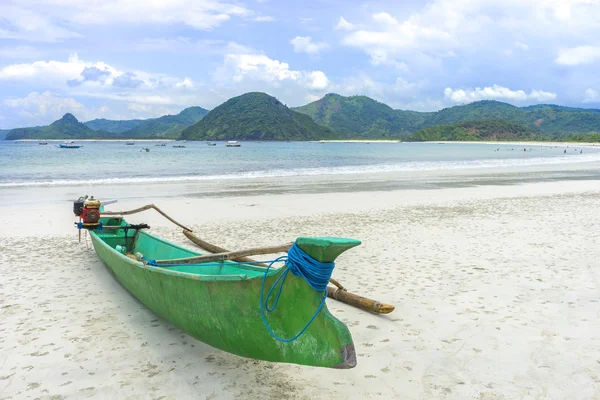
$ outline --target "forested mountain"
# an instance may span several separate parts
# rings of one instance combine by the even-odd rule
[[[342,136],[348,138],[378,138],[407,136],[423,125],[429,113],[422,113],[411,111],[399,111],[365,96],[354,96],[346,97],[336,94],[327,94],[321,99],[301,107],[293,108],[293,110],[309,115],[315,122],[327,126]]]
[[[346,97],[335,94],[329,94],[321,99],[301,107],[295,108],[298,112],[302,112],[347,138],[369,137],[371,138],[407,136],[423,128],[469,121],[502,121],[530,128],[549,137],[562,136],[577,133],[585,134],[593,132],[600,132],[600,110],[575,108],[552,105],[539,105],[524,107],[518,107],[502,102],[487,100],[446,108],[436,112],[418,112],[392,109],[388,106],[364,96],[354,96]]]
[[[67,113],[60,119],[47,126],[42,127],[20,128],[11,130],[7,135],[6,140],[33,139],[87,139],[96,137],[100,134],[77,120],[72,114]],[[102,135],[111,135],[107,132],[103,132]]]
[[[147,120],[138,119],[128,120],[110,120],[102,118],[103,119],[95,119],[90,121],[84,122],[85,125],[94,130],[99,131],[104,131],[114,133],[122,133],[127,131],[139,125]]]
[[[32,139],[135,139],[158,138],[179,138],[183,129],[199,121],[209,111],[200,107],[190,107],[175,115],[168,115],[157,118],[144,120],[126,120],[118,121],[114,120],[98,119],[82,123],[77,120],[72,114],[68,113],[58,120],[47,126],[24,128],[18,128],[8,131],[5,140]]]
[[[209,111],[201,107],[190,107],[185,109],[177,115],[168,115],[153,119],[146,120],[122,134],[130,138],[178,138],[184,129],[200,121]]]
[[[479,140],[492,141],[528,140],[529,141],[545,139],[544,135],[535,130],[516,124],[509,123],[504,121],[492,120],[490,121],[468,121],[451,124],[439,125],[423,129],[410,136],[407,140],[422,141],[475,141]]]
[[[503,102],[486,100],[447,108],[434,112],[395,110],[385,104],[364,96],[343,96],[336,94],[327,94],[323,98],[300,107],[290,109],[273,97],[264,93],[252,92],[230,99],[210,112],[202,107],[188,107],[178,114],[143,120],[127,120],[119,121],[100,119],[80,123],[69,113],[49,126],[13,129],[6,134],[6,139],[67,139],[71,138],[120,139],[171,138],[219,140],[296,140],[388,138],[404,138],[409,137],[413,140],[426,137],[461,137],[476,132],[475,136],[505,138],[511,136],[518,137],[535,135],[538,140],[586,140],[600,135],[600,110],[568,107],[544,104],[522,107],[517,107]],[[440,129],[424,130],[433,126]]]
[[[275,98],[264,93],[252,92],[231,99],[212,110],[200,121],[184,130],[181,138],[191,140],[313,140],[333,138],[337,138],[336,134],[330,129],[316,123],[308,116],[291,110]]]

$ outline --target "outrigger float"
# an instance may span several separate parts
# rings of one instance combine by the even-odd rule
[[[107,212],[97,199],[85,196],[74,202],[74,214],[79,217],[77,228],[89,231],[95,251],[121,285],[151,310],[194,338],[216,348],[241,356],[260,360],[345,369],[354,367],[357,361],[354,344],[348,327],[330,313],[325,302],[327,296],[375,313],[388,313],[394,310],[393,306],[352,294],[331,278],[335,259],[343,252],[360,244],[359,240],[328,237],[298,237],[294,243],[231,252],[198,238],[190,229],[175,221],[156,206],[150,205],[126,212]],[[183,233],[195,244],[212,254],[204,254],[183,248],[146,232],[147,224],[129,224],[123,216],[147,210],[152,208],[183,229]],[[288,252],[286,256],[265,263],[255,261],[247,256],[279,253]],[[275,269],[271,267],[277,262],[284,262],[283,267]],[[337,286],[327,286],[330,281]]]

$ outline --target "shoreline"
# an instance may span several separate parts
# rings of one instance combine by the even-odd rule
[[[173,142],[179,140],[173,139],[19,139],[17,140],[3,140],[6,142],[63,142],[67,141],[80,142]]]
[[[527,141],[426,141],[424,142],[404,142],[407,143],[434,143],[451,144],[455,143],[464,144],[488,144],[511,145],[537,146],[552,147],[564,147],[562,146],[571,147],[600,147],[600,143],[596,142],[549,142]]]
[[[287,142],[296,143],[360,143],[419,143],[423,144],[427,143],[438,144],[487,144],[510,145],[540,146],[551,147],[591,147],[593,148],[600,147],[600,143],[596,142],[563,142],[555,141],[551,142],[541,141],[404,141],[401,139],[343,139],[339,140],[317,140],[295,141],[268,141],[246,140],[236,140],[240,142],[272,143],[277,142],[283,143]],[[156,138],[152,139],[29,139],[3,140],[3,142],[11,143],[26,142],[62,142],[66,141],[83,142],[176,142],[181,140],[172,138],[166,139],[159,139]],[[184,140],[191,143],[198,142],[227,142],[227,140],[207,140]]]
[[[400,143],[403,141],[399,139],[397,140],[381,139],[382,140],[374,139],[349,139],[347,140],[320,140],[317,142],[324,143]]]

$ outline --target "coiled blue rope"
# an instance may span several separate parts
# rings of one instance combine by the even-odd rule
[[[288,252],[288,256],[283,256],[271,262],[267,268],[263,276],[260,297],[260,310],[264,325],[272,336],[279,341],[288,343],[295,340],[304,333],[319,313],[325,302],[327,295],[327,285],[335,266],[335,262],[327,263],[323,263],[316,260],[311,257],[303,251],[294,243]],[[297,276],[301,276],[315,291],[323,291],[323,297],[317,309],[313,315],[303,328],[295,335],[289,339],[282,338],[275,334],[268,323],[265,314],[265,310],[270,313],[274,311],[277,306],[287,276],[290,271]],[[275,281],[268,292],[265,300],[264,293],[266,279],[270,268],[277,262],[285,262],[286,269]],[[272,307],[268,305],[271,294],[279,283],[279,289]]]

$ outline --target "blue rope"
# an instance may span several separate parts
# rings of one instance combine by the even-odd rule
[[[105,241],[105,238],[104,233],[102,228],[103,226],[103,224],[100,220],[98,227],[96,228],[100,231],[102,238],[102,240]]]
[[[260,310],[264,325],[272,336],[279,341],[287,343],[294,341],[305,332],[317,316],[324,305],[327,295],[327,286],[335,265],[333,262],[329,263],[322,263],[314,259],[303,251],[294,243],[288,252],[288,256],[283,256],[271,262],[267,268],[263,276],[260,297]],[[297,276],[301,276],[315,291],[323,291],[323,297],[317,309],[313,315],[303,328],[295,335],[289,339],[282,338],[275,334],[268,323],[265,314],[265,310],[270,313],[274,311],[278,303],[287,276],[290,271]],[[264,289],[269,270],[275,262],[286,262],[286,269],[275,281],[271,287],[264,301]],[[272,307],[268,305],[271,295],[279,283],[279,289]]]

